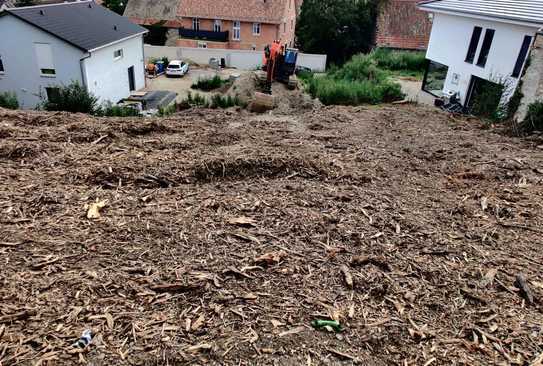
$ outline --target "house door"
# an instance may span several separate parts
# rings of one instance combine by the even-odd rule
[[[135,89],[135,81],[134,66],[132,66],[128,68],[128,72],[129,88],[130,91],[134,91]]]
[[[467,108],[469,112],[482,117],[491,117],[491,114],[495,112],[500,104],[504,90],[504,85],[483,79],[476,76],[472,76],[464,105]]]

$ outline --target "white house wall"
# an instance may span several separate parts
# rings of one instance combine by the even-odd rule
[[[464,103],[472,75],[488,80],[508,80],[507,86],[513,89],[518,85],[518,79],[510,77],[512,73],[524,39],[526,35],[535,36],[537,29],[523,26],[472,18],[436,13],[433,19],[433,24],[427,54],[427,58],[445,65],[449,67],[447,78],[445,82],[444,91],[454,91],[459,93],[462,103]],[[483,43],[486,28],[494,29],[495,33],[485,68],[477,66],[476,62]],[[472,64],[465,62],[466,55],[475,25],[483,28],[474,63]],[[457,85],[452,82],[454,74],[459,74],[459,79]]]
[[[32,109],[45,100],[45,87],[59,85],[67,85],[74,80],[82,82],[81,78],[80,59],[85,55],[82,51],[53,36],[10,15],[0,17],[0,56],[4,65],[5,73],[0,75],[0,92],[15,92],[21,108]],[[51,44],[53,59],[56,73],[54,77],[41,76],[36,57],[34,46],[35,42]]]
[[[99,97],[101,102],[109,101],[115,103],[124,98],[130,96],[128,73],[128,68],[134,65],[135,85],[135,90],[144,89],[145,81],[143,51],[143,43],[142,36],[138,36],[97,50],[91,53],[90,57],[84,60],[86,81],[89,91]],[[115,60],[114,55],[114,51],[123,49],[123,55],[120,59]]]

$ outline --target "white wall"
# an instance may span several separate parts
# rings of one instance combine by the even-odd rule
[[[170,60],[175,59],[183,59],[207,66],[210,58],[225,59],[227,66],[244,70],[253,70],[262,65],[263,55],[262,51],[222,49],[214,49],[210,48],[206,49],[182,47],[173,47],[145,45],[145,59],[168,57]],[[317,72],[325,72],[327,55],[305,54],[299,53],[297,65],[308,67]]]
[[[109,101],[116,103],[120,100],[130,95],[129,85],[128,70],[129,66],[134,66],[135,80],[135,86],[137,91],[145,86],[145,80],[143,56],[143,41],[142,36],[137,36],[121,42],[102,48],[91,53],[90,57],[84,60],[85,77],[88,90],[100,98],[100,102]],[[114,59],[114,50],[123,49],[123,56],[119,59]]]
[[[508,86],[512,89],[516,88],[519,80],[511,77],[525,35],[535,36],[536,28],[480,19],[435,13],[427,54],[427,58],[445,65],[450,66],[444,88],[445,91],[451,90],[459,93],[462,103],[464,103],[472,75],[488,80],[508,80]],[[495,33],[485,68],[476,66],[485,33],[487,28],[495,29]],[[476,55],[473,64],[465,62],[466,57],[473,30],[476,25],[483,28]],[[452,84],[453,74],[461,76],[457,85]]]
[[[51,35],[40,30],[10,15],[0,16],[0,55],[6,72],[0,75],[0,92],[10,91],[16,93],[19,101],[20,107],[26,109],[31,109],[46,99],[45,87],[59,85],[68,85],[73,79],[82,83],[80,63],[80,59],[84,56],[84,52]],[[55,77],[42,77],[37,63],[34,46],[34,42],[51,44],[56,73]]]

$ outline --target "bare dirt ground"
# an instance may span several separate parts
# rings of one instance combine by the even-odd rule
[[[282,115],[254,115],[243,112],[190,110],[166,119],[102,119],[59,113],[0,111],[0,365],[28,364],[157,365],[352,365],[445,365],[532,364],[543,353],[543,150],[541,141],[514,139],[482,128],[477,121],[465,121],[425,107],[405,105],[376,108],[321,108]],[[338,319],[343,330],[337,333],[311,328],[313,319]],[[92,342],[84,351],[71,346],[86,328],[94,333]],[[92,220],[86,217],[96,201],[106,204]],[[521,273],[527,281],[525,289],[515,278]]]

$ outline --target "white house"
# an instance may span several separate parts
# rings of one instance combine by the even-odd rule
[[[492,82],[505,85],[501,102],[506,102],[517,86],[527,59],[528,54],[537,33],[543,26],[543,1],[539,0],[435,0],[419,3],[419,8],[430,13],[433,23],[427,54],[429,65],[423,84],[423,89],[437,96],[456,93],[463,105],[469,107],[474,95]]]
[[[91,1],[76,2],[6,9],[0,15],[0,92],[15,92],[22,108],[33,108],[57,91],[55,87],[78,81],[102,101],[110,101],[114,103],[130,95],[131,91],[142,89],[145,85],[143,46],[143,35],[146,29],[132,23],[127,19]]]

